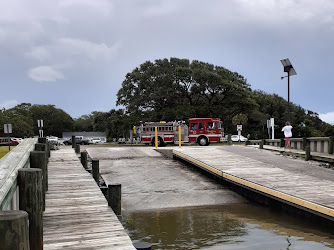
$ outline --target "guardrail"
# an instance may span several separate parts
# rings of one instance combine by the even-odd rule
[[[17,185],[17,180],[18,170],[24,168],[30,167],[30,152],[34,150],[38,138],[27,138],[29,139],[24,139],[22,143],[17,146],[8,153],[2,158],[0,160],[0,210],[13,210],[17,209],[17,201],[16,197]],[[15,199],[12,199],[14,195]]]
[[[45,193],[47,190],[47,162],[50,155],[49,146],[45,138],[27,138],[22,142],[0,160],[0,225],[2,237],[0,237],[0,245],[6,249],[43,249],[43,212],[45,208]]]
[[[294,149],[305,150],[306,147],[310,147],[310,151],[313,152],[332,154],[334,153],[333,151],[334,137],[330,136],[331,137],[316,137],[292,138],[290,139],[291,147],[292,148]],[[284,147],[285,143],[285,139],[281,138],[283,139],[276,139],[254,140],[250,140],[246,142],[246,145],[259,145],[263,142],[263,145],[268,145],[280,147]]]

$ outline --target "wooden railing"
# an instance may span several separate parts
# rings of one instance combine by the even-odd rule
[[[30,167],[30,152],[34,150],[38,138],[31,138],[27,139],[24,139],[22,143],[17,146],[8,153],[2,158],[0,160],[0,210],[17,210],[17,197],[16,193],[17,189],[17,180],[18,170],[24,168]]]
[[[313,152],[325,153],[329,154],[333,154],[333,149],[334,137],[330,136],[331,137],[313,137],[305,138],[307,137],[301,138],[291,138],[290,140],[291,144],[291,148],[295,149],[304,150],[305,150],[306,147],[310,147],[310,151]],[[245,143],[248,145],[260,145],[262,141],[264,145],[268,145],[280,147],[284,147],[285,143],[285,139],[266,139],[264,140],[250,140]]]
[[[43,249],[43,211],[45,208],[45,193],[47,190],[47,162],[50,155],[49,146],[45,138],[30,138],[24,140],[17,146],[0,160],[0,226],[2,237],[0,237],[0,245],[5,249]]]

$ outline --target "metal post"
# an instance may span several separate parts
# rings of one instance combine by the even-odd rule
[[[290,121],[290,84],[289,81],[290,73],[288,70],[288,121]]]
[[[157,127],[155,127],[155,148],[159,147],[158,146],[158,142],[157,131]]]
[[[181,126],[179,126],[179,148],[181,148]]]

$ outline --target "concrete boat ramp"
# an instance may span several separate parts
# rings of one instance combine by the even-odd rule
[[[302,159],[295,159],[295,157],[285,157],[278,153],[266,151],[244,146],[210,146],[206,147],[192,146],[185,146],[181,148],[175,147],[160,148],[156,150],[172,157],[184,160],[219,178],[223,181],[245,190],[249,193],[253,193],[257,196],[262,196],[273,200],[278,204],[284,204],[302,211],[313,214],[317,218],[323,217],[327,221],[334,221],[334,171],[322,167],[316,162],[307,162]],[[107,183],[122,183],[122,201],[124,210],[132,210],[153,209],[188,206],[213,205],[219,205],[233,203],[248,202],[244,198],[215,182],[210,183],[207,177],[196,172],[189,172],[184,165],[163,157],[151,147],[112,147],[108,148],[87,148],[89,155],[93,158],[99,159],[101,174]]]

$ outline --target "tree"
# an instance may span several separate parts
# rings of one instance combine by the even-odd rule
[[[201,116],[220,117],[230,126],[232,117],[242,112],[247,113],[251,111],[256,104],[251,100],[251,91],[245,79],[240,75],[227,69],[210,64],[198,61],[192,61],[191,63],[186,59],[171,58],[171,59],[156,60],[154,63],[147,61],[126,75],[126,77],[122,84],[122,88],[117,92],[117,105],[123,105],[126,109],[126,113],[132,116],[143,118],[143,120],[178,120]]]
[[[69,115],[61,109],[56,108],[55,105],[33,105],[30,109],[32,119],[36,126],[34,126],[34,134],[38,134],[37,120],[44,120],[44,126],[43,128],[45,136],[50,135],[61,137],[63,132],[71,131],[73,129],[74,121],[70,115]]]

